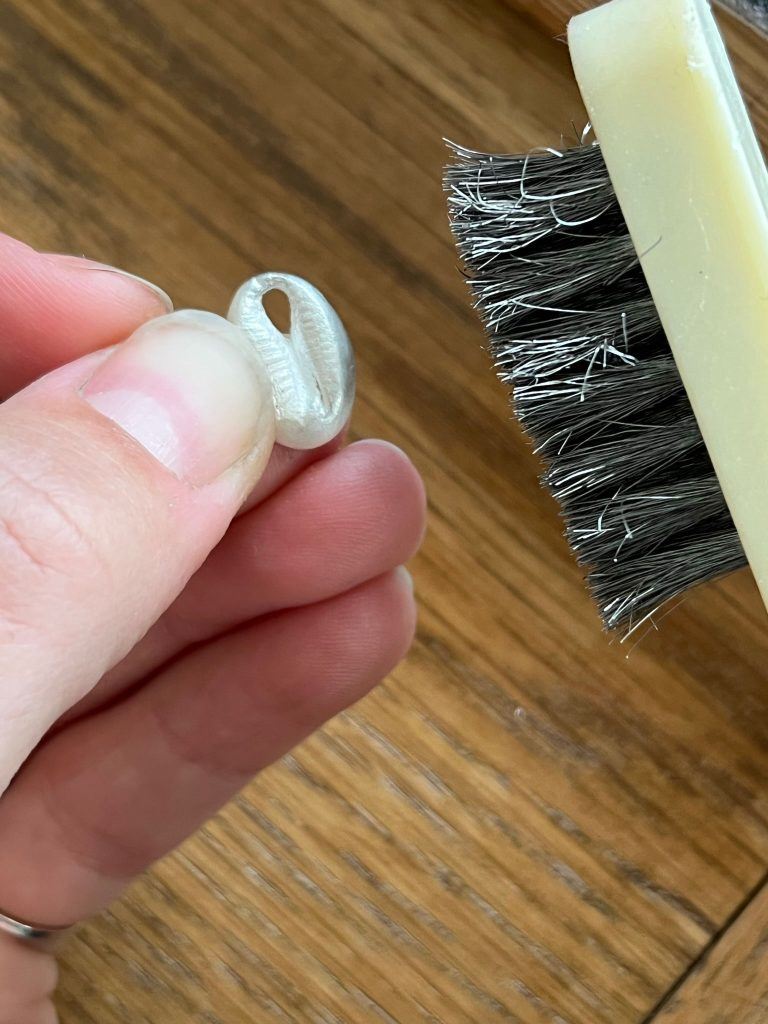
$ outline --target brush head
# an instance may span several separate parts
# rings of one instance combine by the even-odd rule
[[[768,34],[768,0],[720,0],[723,6],[728,7],[742,19],[764,33]]]
[[[588,582],[607,628],[633,632],[667,602],[695,586],[743,567],[746,559],[673,358],[598,144],[582,144],[563,151],[548,149],[522,156],[479,153],[451,144],[455,159],[444,175],[451,224],[478,309],[486,325],[498,376],[512,391],[516,413],[546,465],[543,482],[559,502],[566,522],[566,535],[581,564],[588,567]]]

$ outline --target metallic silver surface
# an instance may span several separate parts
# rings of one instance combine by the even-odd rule
[[[25,943],[43,952],[53,952],[74,929],[70,927],[62,928],[50,928],[40,925],[20,921],[0,911],[0,932],[7,934],[17,941]]]
[[[728,8],[744,21],[763,33],[768,35],[768,0],[717,0],[722,6]]]
[[[276,439],[281,444],[293,449],[310,449],[318,447],[333,439],[343,428],[351,412],[355,389],[355,362],[347,334],[337,314],[321,293],[305,280],[288,274],[266,273],[250,279],[236,293],[229,311],[229,319],[244,329],[263,359],[271,383],[276,414]],[[285,335],[275,326],[264,307],[263,298],[271,291],[282,291],[289,301],[291,318],[289,331]]]

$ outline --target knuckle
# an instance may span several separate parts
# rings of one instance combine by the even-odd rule
[[[94,542],[89,512],[83,503],[78,503],[70,494],[66,482],[48,474],[37,477],[31,467],[27,470],[6,464],[0,465],[0,560],[5,581],[14,588],[20,578],[50,581],[51,577],[62,577],[66,580],[87,578],[102,568]]]

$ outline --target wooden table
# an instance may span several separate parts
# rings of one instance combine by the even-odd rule
[[[143,880],[111,914],[87,928],[65,956],[60,1004],[64,1024],[299,1022],[303,1024],[494,1024],[756,1024],[768,1020],[768,750],[768,623],[747,573],[695,594],[631,651],[605,639],[564,541],[555,508],[536,483],[536,467],[488,365],[448,236],[440,178],[444,135],[478,147],[521,149],[554,142],[584,120],[564,45],[554,38],[574,4],[475,0],[6,0],[0,7],[2,228],[44,249],[88,254],[159,281],[183,304],[222,310],[234,286],[256,269],[283,268],[313,279],[336,302],[354,338],[362,370],[355,433],[383,435],[407,448],[424,473],[431,496],[431,532],[415,570],[422,611],[416,650],[379,691],[260,778],[197,837]],[[733,37],[761,127],[768,138],[768,108],[759,100],[766,53],[736,28]]]

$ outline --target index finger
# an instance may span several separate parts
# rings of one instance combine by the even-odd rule
[[[0,234],[0,398],[8,397],[45,373],[86,354],[122,341],[144,322],[172,310],[171,300],[158,287],[122,271],[83,258],[40,253],[16,239]]]

